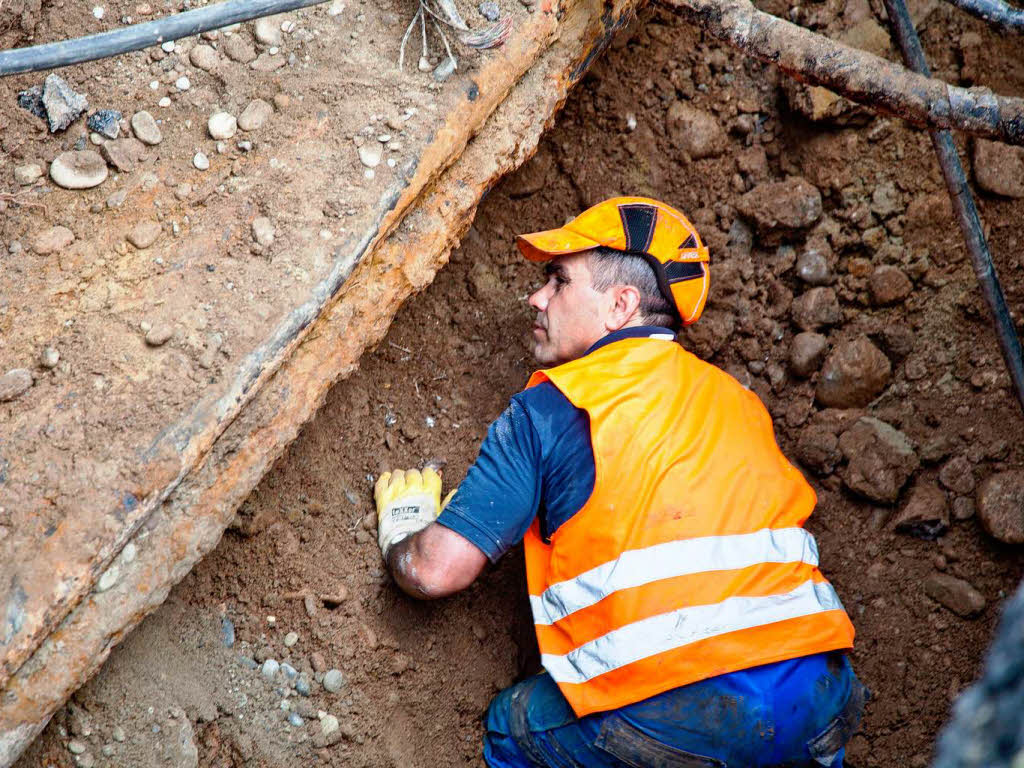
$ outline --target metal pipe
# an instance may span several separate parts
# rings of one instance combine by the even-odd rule
[[[327,0],[226,0],[221,3],[102,33],[50,43],[0,52],[0,76],[51,69],[95,60],[145,48],[237,23],[323,3]]]
[[[998,29],[1018,34],[1024,33],[1024,9],[1014,8],[1002,0],[946,0],[960,9],[985,21]]]
[[[962,165],[950,132],[946,130],[931,130],[930,134],[958,222],[963,233],[976,276],[992,316],[1001,351],[1020,405],[1024,410],[1024,354],[1003,294],[983,232],[978,212]],[[883,0],[906,65],[926,77],[931,75],[916,31],[911,20],[904,0]]]

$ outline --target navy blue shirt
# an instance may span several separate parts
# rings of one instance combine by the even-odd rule
[[[595,480],[595,468],[587,413],[576,407],[549,381],[512,396],[509,407],[491,424],[476,461],[437,521],[472,542],[494,562],[521,540],[535,517],[539,516],[542,536],[546,539],[585,505],[592,494]],[[622,329],[605,336],[591,347],[586,354],[620,339],[653,336],[675,337],[671,330],[653,325]]]

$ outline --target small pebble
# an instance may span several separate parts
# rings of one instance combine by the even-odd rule
[[[115,747],[111,744],[105,744],[101,749],[101,754],[105,757],[112,757],[115,753]]]
[[[43,169],[38,163],[29,163],[21,166],[16,166],[14,170],[14,177],[16,182],[22,186],[28,186],[34,183],[43,176]]]
[[[293,631],[286,634],[283,640],[285,647],[293,647],[298,641],[299,637],[296,632]]]
[[[298,675],[298,671],[288,663],[282,663],[280,668],[287,681],[290,682],[294,681]]]
[[[149,346],[158,347],[166,343],[173,335],[173,326],[167,323],[158,323],[146,332],[145,341]]]
[[[161,233],[162,229],[160,223],[151,219],[139,222],[131,231],[127,237],[128,242],[140,250],[145,250],[154,244]]]
[[[484,16],[489,22],[497,22],[500,16],[500,10],[497,4],[491,0],[486,0],[478,5],[478,9],[482,16]]]
[[[164,97],[160,98],[158,102],[158,106],[165,108],[171,106],[171,99],[165,95]]]
[[[260,665],[253,659],[249,657],[240,655],[238,658],[239,663],[248,668],[254,670],[258,669]]]
[[[72,754],[79,755],[85,752],[87,748],[85,744],[80,741],[76,740],[71,740],[68,744],[67,748]]]
[[[42,368],[51,369],[55,367],[59,361],[60,357],[58,350],[49,346],[43,348],[40,353],[39,363]]]
[[[119,567],[115,564],[107,568],[98,580],[96,590],[101,593],[106,591],[113,587],[117,582],[119,577]]]
[[[175,87],[180,91],[187,91],[190,89],[191,85],[189,78],[185,76],[182,76],[177,79],[175,83]]]
[[[175,49],[175,41],[166,41],[161,44],[161,48],[164,52],[168,53],[172,53]]]
[[[162,134],[153,116],[148,112],[143,110],[134,114],[131,119],[131,124],[132,130],[137,138],[145,144],[152,146],[159,144],[162,140]]]
[[[221,636],[222,642],[225,647],[232,647],[235,642],[235,629],[232,621],[227,617],[223,617],[221,623]]]
[[[222,111],[212,114],[208,121],[208,132],[212,139],[219,140],[224,140],[232,138],[237,132],[238,124],[235,117],[227,112]]]
[[[280,665],[275,659],[267,659],[263,664],[261,668],[261,674],[263,678],[269,682],[274,682],[277,675],[280,670]]]
[[[289,714],[287,719],[290,724],[295,727],[301,727],[304,723],[303,719],[295,712]]]
[[[340,670],[336,669],[331,669],[325,673],[322,684],[325,689],[332,693],[338,693],[344,685],[344,679]]]
[[[90,753],[86,752],[77,757],[75,761],[78,768],[94,768],[95,764],[95,759]]]
[[[261,246],[268,247],[274,242],[275,227],[268,217],[257,217],[252,224],[252,232],[254,240]]]
[[[254,131],[259,129],[273,113],[273,107],[267,102],[261,99],[255,99],[249,103],[238,118],[238,127],[245,131]]]
[[[337,717],[332,714],[328,714],[321,718],[320,721],[321,732],[325,737],[338,730],[340,724]]]
[[[136,559],[137,553],[137,547],[135,543],[129,541],[122,550],[121,555],[121,559],[123,563],[128,564],[132,563]]]
[[[196,169],[203,171],[209,170],[210,162],[207,156],[202,152],[197,152],[193,159],[193,164]]]
[[[120,121],[122,118],[122,113],[116,110],[104,109],[96,112],[88,117],[87,122],[87,126],[90,130],[110,139],[117,139],[120,133]]]
[[[92,10],[93,17],[97,19],[102,19],[106,11],[100,6],[96,6]]]
[[[304,676],[299,676],[295,683],[295,691],[302,696],[307,697],[311,695],[311,682]]]
[[[99,154],[92,150],[83,150],[62,153],[50,164],[50,176],[54,183],[66,189],[88,189],[99,185],[107,178],[108,174],[107,164]]]
[[[126,734],[124,730],[121,726],[115,726],[112,731],[112,737],[116,742],[123,743],[126,739]]]

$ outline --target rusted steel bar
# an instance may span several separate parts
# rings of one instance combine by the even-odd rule
[[[980,287],[991,312],[999,344],[1019,402],[1024,410],[1024,355],[984,236],[978,212],[951,134],[948,130],[931,130],[930,134],[957,219],[963,234]],[[927,77],[930,73],[920,42],[904,0],[883,0],[889,17],[890,22],[907,66]]]
[[[1024,9],[1015,8],[1000,0],[946,0],[964,11],[985,21],[997,29],[1019,34],[1024,33]]]
[[[962,88],[916,73],[872,54],[842,44],[756,9],[749,0],[661,0],[662,4],[677,11],[713,37],[763,61],[775,65],[798,80],[827,88],[853,101],[932,129],[952,129],[1016,145],[1024,144],[1024,99],[1001,96],[984,87]]]

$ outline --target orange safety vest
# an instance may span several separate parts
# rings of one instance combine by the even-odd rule
[[[855,631],[834,589],[819,571],[815,538],[801,527],[817,503],[813,490],[777,447],[770,417],[760,400],[727,374],[663,337],[621,339],[567,364],[533,374],[527,387],[549,380],[577,407],[588,412],[596,473],[593,493],[583,508],[544,541],[536,519],[525,537],[528,590],[543,664],[578,716],[618,708],[696,681],[755,666],[852,646]]]

